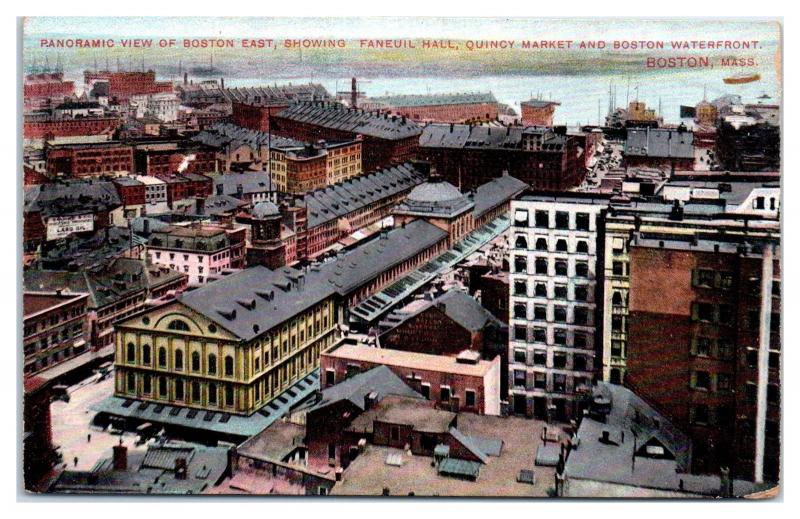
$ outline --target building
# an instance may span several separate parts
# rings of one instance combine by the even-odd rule
[[[117,321],[116,369],[115,398],[137,400],[181,409],[187,408],[249,417],[267,405],[285,390],[304,379],[318,367],[320,352],[334,342],[336,315],[340,312],[331,284],[306,281],[302,272],[288,268],[273,271],[257,266],[224,277],[210,284],[182,294],[175,300]]]
[[[624,151],[624,162],[627,167],[657,167],[668,171],[683,170],[693,170],[695,161],[694,140],[694,133],[683,127],[673,128],[628,128]]]
[[[694,442],[693,471],[715,474],[721,467],[729,467],[734,477],[761,482],[777,482],[780,476],[781,398],[780,294],[781,278],[779,235],[773,231],[760,238],[749,233],[736,236],[718,231],[682,237],[650,236],[641,231],[633,234],[630,252],[630,289],[626,384],[688,433]]]
[[[48,71],[44,72],[36,72],[25,75],[23,82],[23,88],[24,110],[33,110],[47,108],[54,103],[62,101],[65,98],[74,94],[74,81],[64,81],[64,76],[62,71]]]
[[[153,264],[167,266],[172,270],[187,274],[189,285],[201,285],[228,270],[245,268],[246,227],[240,226],[235,228],[201,223],[186,225],[175,225],[151,231],[148,241],[148,259]]]
[[[780,170],[781,155],[780,126],[769,122],[762,117],[732,115],[723,117],[718,127],[717,136],[717,151],[721,166],[725,169],[733,171],[775,171]]]
[[[521,121],[523,126],[531,126],[552,127],[554,124],[554,115],[556,107],[561,105],[559,102],[539,99],[531,99],[521,103]]]
[[[90,117],[73,119],[67,118],[60,119],[54,118],[50,112],[30,112],[23,115],[23,136],[25,140],[43,140],[50,141],[56,139],[68,137],[99,137],[104,140],[111,140],[113,133],[121,124],[121,119],[115,116]]]
[[[183,84],[176,86],[184,106],[203,107],[235,102],[256,104],[271,101],[302,101],[323,100],[329,98],[329,94],[323,86],[315,83],[278,85],[240,88],[224,88],[224,82],[220,83],[214,80],[190,83],[185,79]]]
[[[212,175],[213,189],[214,194],[218,196],[224,195],[233,197],[253,205],[259,202],[274,200],[277,196],[276,188],[269,173],[260,171],[251,171],[239,173],[231,172],[218,175]]]
[[[192,140],[217,150],[220,171],[228,172],[265,171],[269,171],[269,147],[292,146],[302,147],[304,143],[283,137],[275,136],[265,132],[257,131],[227,123],[219,123],[206,128],[191,137]]]
[[[601,359],[596,357],[597,333],[602,307],[600,275],[598,271],[603,264],[603,216],[608,207],[610,196],[579,193],[546,193],[528,192],[512,201],[513,226],[508,234],[511,246],[510,301],[509,387],[514,413],[565,421],[580,416],[580,399],[593,381]]]
[[[110,213],[122,205],[114,184],[107,181],[81,180],[83,181],[68,181],[29,186],[25,189],[23,215],[23,249],[27,252],[34,252],[41,245],[47,242],[58,240],[74,235],[85,236],[108,227],[112,224]]]
[[[328,162],[326,151],[311,144],[307,144],[297,147],[273,147],[270,151],[270,173],[276,189],[280,192],[294,194],[300,194],[326,187],[328,178],[327,167]]]
[[[628,389],[615,385],[599,383],[593,389],[587,412],[582,418],[566,452],[562,451],[556,489],[558,496],[576,498],[698,498],[742,497],[761,489],[758,485],[734,478],[726,471],[715,474],[699,475],[690,472],[694,447],[691,440],[675,424]]]
[[[145,452],[128,453],[128,448],[122,444],[112,447],[112,457],[104,459],[89,471],[66,470],[61,472],[49,488],[49,492],[65,494],[108,494],[195,495],[208,492],[228,475],[230,470],[230,454],[228,448],[220,446],[213,447],[190,443],[169,442],[162,444],[148,445]]]
[[[648,109],[645,102],[635,100],[630,102],[627,108],[618,108],[609,113],[606,118],[606,126],[616,129],[636,127],[645,127],[656,128],[663,123],[663,118],[652,109]]]
[[[146,214],[152,215],[165,213],[169,211],[167,191],[167,186],[166,182],[156,177],[147,175],[136,175],[132,177],[144,186],[145,205],[142,211]]]
[[[509,275],[508,271],[500,271],[496,272],[489,272],[481,276],[479,281],[479,285],[481,305],[497,319],[507,325],[509,321],[509,317],[510,313],[509,308],[510,294],[509,283]]]
[[[198,142],[187,140],[165,140],[146,137],[139,140],[131,140],[129,144],[133,147],[134,167],[136,174],[152,176],[171,175],[178,173],[185,174],[205,174],[219,171],[219,166],[216,149]]]
[[[126,102],[135,95],[148,94],[173,93],[172,81],[156,81],[155,71],[121,71],[99,70],[93,71],[85,70],[84,75],[85,90],[96,98],[101,97]]]
[[[115,176],[129,173],[133,171],[133,155],[130,146],[114,141],[107,142],[86,144],[58,144],[46,146],[47,174],[53,177],[60,176],[72,178],[80,178],[90,176],[110,175]]]
[[[479,351],[466,351],[456,356],[451,356],[373,347],[348,343],[346,339],[323,351],[320,361],[321,388],[324,389],[357,373],[369,370],[380,365],[386,366],[425,398],[435,402],[438,407],[456,412],[462,411],[493,415],[500,415],[501,363],[499,355],[490,360],[481,360]]]
[[[507,174],[516,178],[536,189],[551,190],[565,190],[580,185],[586,175],[581,146],[585,144],[582,139],[566,134],[566,128],[506,127],[429,124],[424,129],[419,141],[419,156],[432,164],[433,168],[446,180],[465,192],[476,188],[480,185]]]
[[[418,146],[418,139],[423,130],[420,126],[404,117],[393,116],[346,107],[337,103],[321,101],[295,103],[286,109],[271,116],[271,129],[273,133],[305,142],[315,142],[321,139],[328,141],[351,141],[356,139],[358,135],[362,135],[361,150],[363,171],[372,171],[408,161],[413,158]]]
[[[55,465],[61,461],[61,457],[53,443],[50,405],[52,393],[49,380],[42,377],[25,375],[23,381],[23,421],[22,425],[23,435],[23,474],[25,490],[32,492],[40,491],[49,474]]]
[[[116,257],[97,264],[74,270],[52,270],[30,269],[23,272],[23,290],[33,292],[55,292],[59,290],[64,294],[89,294],[87,309],[89,324],[88,340],[92,351],[92,361],[107,358],[113,355],[114,333],[113,323],[117,320],[137,312],[147,307],[150,302],[167,296],[186,287],[187,276],[163,267],[148,265],[143,260],[121,257]]]
[[[43,376],[48,369],[74,359],[90,349],[88,343],[89,335],[87,309],[88,305],[88,294],[65,294],[61,292],[23,292],[23,342],[24,364],[23,372],[27,375],[35,374]]]
[[[170,209],[176,209],[188,203],[194,204],[196,198],[209,197],[212,193],[212,179],[205,175],[190,173],[184,173],[180,174],[162,174],[155,177],[164,182],[166,186],[167,203]]]
[[[282,216],[277,206],[269,201],[255,203],[251,216],[251,235],[250,244],[247,249],[247,266],[262,265],[271,269],[276,269],[290,263],[292,253],[287,254],[283,233]]]
[[[388,111],[393,115],[404,117],[419,122],[459,123],[493,121],[498,119],[499,105],[492,92],[484,93],[424,94],[402,95],[393,95],[369,98],[358,102],[361,109]]]

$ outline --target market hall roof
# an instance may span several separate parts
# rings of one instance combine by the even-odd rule
[[[474,203],[465,195],[460,192],[456,187],[437,176],[432,176],[428,181],[414,188],[402,203],[398,205],[395,211],[396,214],[429,215],[454,216],[474,207]]]
[[[486,93],[455,93],[433,94],[393,95],[374,97],[370,97],[367,101],[371,103],[373,102],[392,107],[414,107],[470,104],[489,104],[498,103],[492,92]]]
[[[541,134],[541,146],[539,151],[562,151],[567,137],[556,133],[550,128],[512,126],[500,127],[483,125],[451,124],[434,123],[426,125],[419,139],[419,147],[463,149],[506,150],[523,150],[523,139],[525,135]]]
[[[277,116],[299,122],[376,138],[391,140],[398,140],[416,136],[422,134],[422,128],[416,123],[405,118],[347,107],[338,103],[323,101],[312,101],[295,103],[277,114]]]
[[[414,167],[413,163],[405,163],[400,165],[392,166],[369,174],[357,176],[321,189],[307,193],[304,198],[308,216],[308,227],[312,228],[324,224],[386,198],[420,184],[424,181],[424,175]]]

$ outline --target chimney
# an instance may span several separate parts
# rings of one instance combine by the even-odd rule
[[[120,444],[113,446],[113,469],[119,471],[123,471],[127,470],[127,446],[122,445],[122,441],[120,438]]]
[[[237,187],[237,198],[241,199],[243,196],[243,186],[242,184],[238,184]]]
[[[175,480],[185,480],[187,477],[187,462],[186,458],[182,457],[175,458],[175,464],[174,468],[175,474]]]
[[[452,133],[454,129],[454,123],[450,123],[450,133]]]
[[[220,79],[220,83],[221,89],[223,89],[225,88],[224,77],[221,77]]]
[[[144,219],[143,222],[143,233],[145,236],[149,236],[150,232],[150,223],[149,219]]]
[[[216,194],[217,196],[221,196],[223,193],[223,184],[217,184],[216,187]]]
[[[378,393],[373,391],[368,394],[364,396],[364,411],[371,409],[377,401]]]
[[[183,81],[184,85],[188,85],[188,72],[184,72],[184,76]]]

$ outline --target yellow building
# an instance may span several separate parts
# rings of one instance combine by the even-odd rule
[[[361,143],[360,137],[358,140],[329,144],[327,148],[327,165],[326,169],[327,179],[327,185],[330,185],[341,182],[358,175],[362,174]]]
[[[321,141],[314,145],[308,144],[304,146],[291,145],[283,146],[274,146],[270,153],[270,169],[273,182],[279,192],[302,194],[334,184],[362,174],[361,138],[352,141],[332,142]]]
[[[328,283],[305,283],[304,274],[289,267],[273,271],[263,267],[254,267],[228,276],[204,287],[184,293],[176,300],[130,317],[117,323],[115,396],[158,403],[245,415],[252,414],[318,367],[320,352],[334,343],[338,308],[334,299],[334,291]]]

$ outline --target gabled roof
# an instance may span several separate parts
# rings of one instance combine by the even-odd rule
[[[375,97],[369,97],[368,102],[373,102],[392,107],[414,107],[470,104],[485,104],[498,103],[491,91],[485,93],[455,93],[431,94],[394,95]]]
[[[346,107],[338,103],[319,101],[295,103],[279,113],[278,116],[295,121],[372,137],[391,140],[404,139],[422,134],[422,127],[410,120]]]
[[[344,400],[348,401],[363,411],[365,404],[365,398],[372,393],[376,394],[376,403],[388,395],[397,395],[423,399],[423,397],[407,385],[386,366],[381,365],[356,375],[323,390],[319,401],[307,411],[313,412]]]

